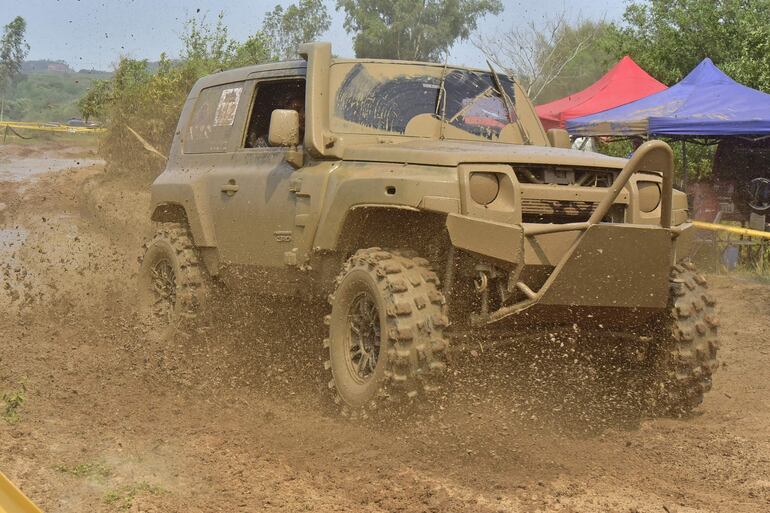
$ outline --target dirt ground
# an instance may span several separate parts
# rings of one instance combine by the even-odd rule
[[[439,404],[405,418],[352,421],[340,417],[328,406],[320,354],[322,327],[306,308],[284,302],[260,303],[247,298],[221,299],[199,331],[188,338],[160,339],[136,320],[133,286],[143,239],[149,234],[147,184],[91,164],[87,167],[0,180],[0,394],[0,468],[46,512],[231,512],[235,511],[466,512],[767,512],[770,502],[770,285],[757,279],[711,276],[722,322],[721,366],[703,406],[686,419],[644,419],[623,372],[572,350],[561,335],[545,334],[542,343],[491,347],[480,339],[454,355],[447,394]],[[90,150],[0,146],[0,167],[23,158],[95,159]]]

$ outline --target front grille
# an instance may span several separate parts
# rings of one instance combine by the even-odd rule
[[[589,187],[609,187],[616,177],[618,170],[606,168],[599,168],[567,167],[547,165],[514,165],[513,167],[518,181],[523,184],[550,184]]]
[[[526,198],[522,200],[522,222],[539,223],[554,223],[558,224],[587,221],[597,206],[595,202],[561,200],[531,199]],[[624,222],[625,206],[617,204],[612,206],[603,222]]]
[[[596,204],[592,202],[536,199],[522,199],[522,214],[550,215],[574,216],[584,216],[588,218],[595,208]]]

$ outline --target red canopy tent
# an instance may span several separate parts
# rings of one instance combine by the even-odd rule
[[[563,98],[536,107],[537,113],[546,129],[555,128],[564,128],[566,120],[599,112],[631,102],[666,89],[665,85],[657,81],[636,64],[629,56],[625,56],[620,61],[595,83],[581,91]]]

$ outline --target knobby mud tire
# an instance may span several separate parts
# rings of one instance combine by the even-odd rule
[[[702,402],[705,394],[712,388],[712,376],[718,367],[717,353],[719,344],[718,333],[719,322],[716,313],[716,301],[709,292],[705,277],[697,272],[695,266],[688,261],[672,267],[670,282],[670,307],[667,327],[668,339],[663,335],[663,342],[657,353],[653,372],[654,380],[652,391],[652,413],[657,415],[680,416],[688,414]]]
[[[324,340],[324,368],[332,374],[328,383],[334,401],[346,416],[366,416],[368,411],[376,409],[401,409],[425,397],[436,396],[445,371],[448,342],[443,333],[448,324],[445,298],[439,290],[439,279],[427,260],[407,251],[387,250],[370,248],[360,250],[345,263],[335,282],[335,292],[328,298],[333,310],[325,319],[329,327],[329,337]],[[345,362],[350,361],[348,342],[351,332],[349,317],[355,295],[368,293],[376,298],[380,322],[378,362],[372,376],[364,383],[356,382],[357,378]]]
[[[139,276],[139,290],[142,313],[145,321],[154,324],[166,334],[170,332],[187,332],[202,312],[210,291],[210,281],[188,228],[183,225],[175,223],[158,223],[154,237],[145,246],[145,251],[141,264]],[[153,309],[153,305],[156,300],[153,291],[153,270],[163,259],[169,263],[175,279],[175,300],[169,319],[161,319]]]

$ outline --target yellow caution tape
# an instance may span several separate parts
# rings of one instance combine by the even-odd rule
[[[0,472],[0,513],[42,513],[40,509],[33,503],[12,483]]]
[[[9,127],[12,129],[18,129],[53,132],[74,133],[100,133],[105,131],[105,128],[97,127],[78,127],[59,124],[54,123],[34,122],[4,121],[0,121],[0,130]]]
[[[749,237],[754,237],[770,239],[770,232],[762,231],[739,227],[705,222],[697,221],[692,221],[692,225],[698,228],[714,231],[721,231]]]

